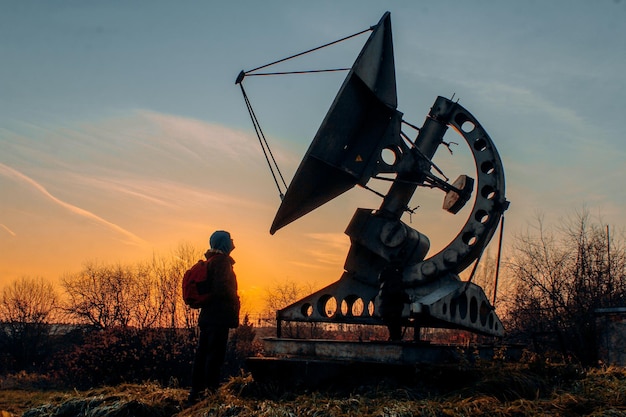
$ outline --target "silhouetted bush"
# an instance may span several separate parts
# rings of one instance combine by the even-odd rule
[[[50,376],[63,385],[82,389],[124,383],[141,383],[147,381],[153,381],[165,386],[188,386],[197,341],[196,332],[189,329],[151,329],[113,328],[107,329],[81,328],[67,334],[63,348],[58,350],[47,367]],[[255,329],[246,318],[240,327],[231,331],[224,370],[224,378],[240,375],[245,366],[245,357],[256,355],[260,350],[260,342],[255,339]]]
[[[573,219],[563,218],[559,227],[547,227],[540,217],[536,228],[516,237],[513,248],[514,252],[507,264],[507,270],[514,285],[502,299],[506,304],[507,314],[504,321],[508,340],[515,343],[532,343],[533,349],[545,356],[556,350],[563,358],[572,358],[588,367],[598,364],[598,335],[596,310],[603,308],[620,307],[626,305],[626,242],[623,234],[610,234],[608,226],[592,219],[586,210]]]
[[[191,366],[195,344],[195,337],[192,331],[184,329],[147,329],[141,330],[125,328],[112,328],[103,330],[96,330],[85,333],[81,341],[58,353],[50,365],[51,373],[66,385],[83,388],[117,384],[127,382],[157,381],[164,385],[176,385],[186,383]]]
[[[249,316],[245,315],[241,325],[230,333],[223,373],[227,376],[237,376],[243,371],[247,371],[246,364],[246,358],[257,356],[262,350],[262,343],[256,339],[256,332],[253,325],[249,322]]]

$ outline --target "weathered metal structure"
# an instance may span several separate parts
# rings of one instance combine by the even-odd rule
[[[604,308],[595,310],[597,334],[598,356],[605,365],[626,366],[626,307],[615,307],[613,308]]]
[[[504,170],[494,143],[476,118],[458,103],[438,96],[414,140],[402,133],[403,115],[397,108],[397,94],[390,14],[386,12],[375,26],[347,76],[285,193],[270,230],[272,234],[357,185],[365,187],[371,178],[385,178],[392,182],[379,208],[358,208],[344,232],[350,237],[351,245],[339,280],[277,312],[278,330],[283,321],[380,325],[385,323],[379,313],[380,289],[379,274],[391,262],[401,266],[402,274],[402,290],[408,297],[401,309],[401,321],[403,326],[462,329],[485,335],[503,336],[503,327],[490,301],[478,285],[460,279],[459,274],[478,259],[494,234],[506,209]],[[401,220],[415,192],[422,187],[440,189],[444,194],[443,208],[454,215],[473,199],[473,204],[465,224],[455,238],[437,254],[429,255],[430,239]],[[432,158],[444,142],[444,135],[449,128],[456,130],[467,143],[475,162],[476,175],[462,175],[452,183],[437,176]],[[291,354],[274,345],[274,352]],[[290,352],[312,349],[303,345]],[[280,345],[280,338],[271,342]]]

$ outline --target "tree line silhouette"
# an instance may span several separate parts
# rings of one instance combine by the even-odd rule
[[[186,384],[195,345],[197,311],[184,306],[180,294],[180,281],[184,271],[201,257],[201,251],[183,243],[168,257],[155,256],[148,262],[128,265],[87,262],[79,272],[63,276],[60,281],[61,293],[49,282],[41,278],[22,277],[4,286],[0,295],[0,372],[4,374],[22,371],[38,373],[73,386],[91,386],[153,379],[166,384]],[[543,352],[548,350],[586,365],[598,363],[598,322],[594,313],[601,308],[626,306],[626,248],[623,231],[616,232],[590,216],[585,209],[574,217],[562,219],[557,225],[549,227],[541,217],[523,233],[516,236],[505,258],[497,307],[505,325],[507,341],[525,344],[530,349]],[[254,324],[246,314],[241,326],[232,332],[227,361],[227,372],[235,376],[244,366],[245,357],[257,354],[262,350]],[[291,282],[284,282],[267,289],[266,308],[270,315],[313,289]],[[475,280],[489,293],[494,288],[489,281],[494,275],[495,261],[486,256]],[[291,337],[308,337],[321,334],[318,328],[305,333],[296,327],[288,329]]]

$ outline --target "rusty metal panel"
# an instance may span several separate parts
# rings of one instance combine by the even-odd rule
[[[604,364],[609,365],[626,366],[626,308],[607,308],[596,310],[598,335],[598,357]]]
[[[352,341],[297,339],[268,338],[263,341],[266,355],[272,357],[297,358],[306,358],[320,360],[337,360],[411,365],[421,363],[432,363],[450,360],[454,356],[455,348],[449,346],[433,345],[426,343],[421,344],[407,343],[396,343],[377,341],[360,342]]]

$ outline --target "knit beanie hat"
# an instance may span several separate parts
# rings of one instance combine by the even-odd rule
[[[214,232],[210,237],[209,242],[211,250],[217,250],[222,252],[228,255],[233,250],[233,246],[230,234],[226,231],[219,230]]]

